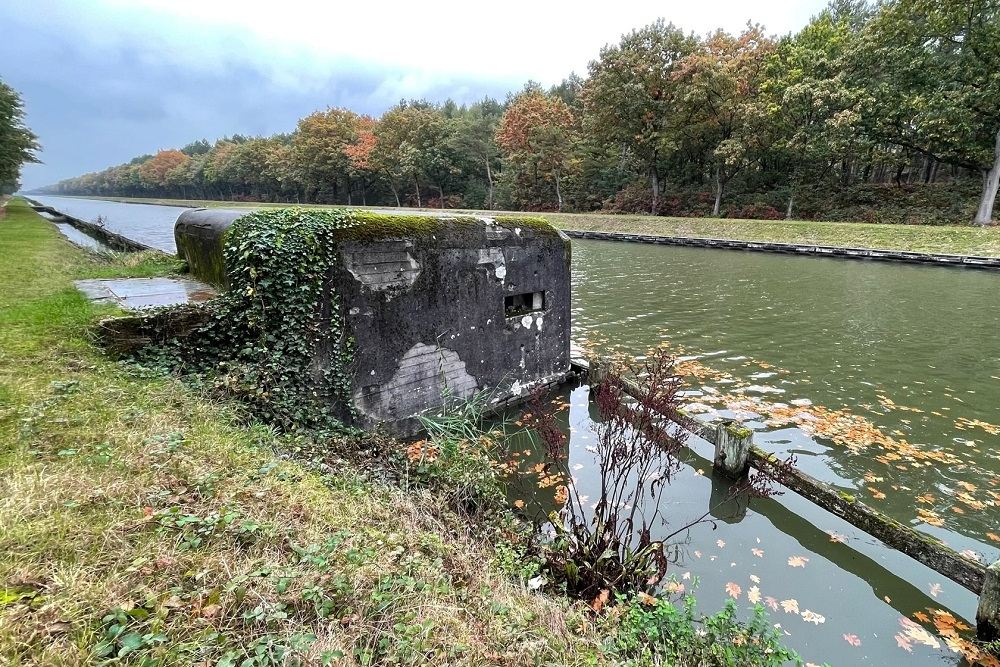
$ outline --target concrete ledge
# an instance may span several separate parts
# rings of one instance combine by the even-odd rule
[[[720,239],[692,237],[663,236],[640,234],[578,230],[562,230],[570,238],[709,248],[806,255],[904,263],[1000,270],[1000,257],[967,256],[860,248]]]
[[[208,321],[209,314],[206,310],[195,305],[185,305],[167,309],[102,319],[94,326],[91,332],[96,342],[115,358],[130,356],[145,347],[154,344],[161,344],[173,339],[183,340],[199,327]]]
[[[59,219],[59,222],[64,222],[86,234],[100,241],[105,245],[116,250],[126,252],[135,252],[155,249],[147,245],[110,231],[101,226],[69,216],[49,206],[44,205],[29,198],[25,198],[36,212],[46,213]]]

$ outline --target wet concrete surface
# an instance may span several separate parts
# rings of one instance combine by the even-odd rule
[[[104,303],[114,303],[125,309],[136,310],[183,304],[204,302],[216,296],[217,292],[209,285],[185,278],[141,278],[139,279],[96,279],[75,281],[76,287],[92,301]]]

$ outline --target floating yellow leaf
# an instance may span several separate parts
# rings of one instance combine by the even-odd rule
[[[780,604],[782,608],[785,613],[789,613],[798,614],[799,612],[798,603],[796,599],[792,599],[781,600]]]

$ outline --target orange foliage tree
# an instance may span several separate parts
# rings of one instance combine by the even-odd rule
[[[167,176],[170,171],[186,164],[191,159],[187,155],[178,150],[161,150],[156,155],[145,162],[140,166],[140,175],[143,181],[152,186],[159,187],[165,187],[169,185]]]
[[[553,182],[558,209],[562,211],[563,203],[561,181],[566,171],[573,143],[572,137],[575,120],[572,111],[562,99],[546,95],[538,91],[527,91],[516,98],[509,106],[500,120],[496,135],[496,141],[508,162],[517,172],[519,181],[528,180],[533,188],[537,187],[539,178]]]

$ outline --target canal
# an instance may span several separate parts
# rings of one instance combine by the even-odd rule
[[[588,348],[642,356],[663,345],[684,360],[688,408],[705,414],[741,417],[755,430],[755,444],[782,457],[794,453],[800,469],[988,564],[1000,555],[1000,274],[958,269],[598,241],[573,242],[574,341]],[[937,631],[954,617],[974,626],[976,596],[791,493],[752,503],[746,512],[719,504],[729,484],[711,475],[711,447],[694,439],[687,465],[670,485],[666,522],[677,527],[715,506],[716,526],[699,525],[683,536],[672,555],[671,572],[687,585],[698,578],[697,598],[705,611],[715,610],[732,598],[745,611],[749,596],[765,605],[790,644],[809,662],[847,664],[963,664]],[[566,392],[564,416],[570,437],[570,468],[584,497],[598,498],[600,482],[594,463],[592,422],[598,417],[584,387]]]
[[[573,243],[574,341],[588,348],[643,356],[663,345],[684,360],[688,409],[707,415],[739,416],[755,429],[755,444],[780,455],[795,454],[799,468],[987,563],[1000,556],[1000,274],[993,272],[745,252],[578,240]],[[940,624],[974,625],[976,596],[791,493],[751,503],[745,512],[723,507],[715,508],[716,525],[700,525],[677,537],[669,572],[696,594],[704,611],[714,611],[733,598],[744,614],[753,600],[765,605],[789,645],[811,662],[838,664],[963,664],[941,637]],[[93,220],[99,215],[111,230],[173,252],[172,225],[181,208],[61,198],[36,197],[77,218]],[[693,440],[693,451],[669,488],[665,520],[675,527],[717,505],[728,484],[712,477],[709,447]],[[598,481],[593,452],[594,409],[586,388],[566,389],[560,418],[570,436],[569,466],[583,496],[594,496]],[[543,508],[552,501],[529,480],[512,493]]]

